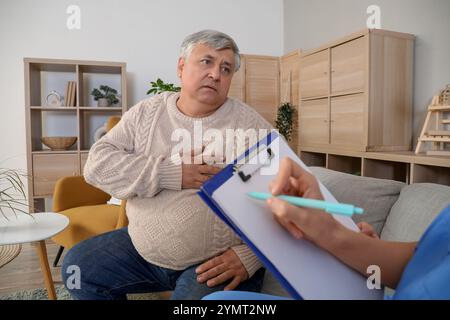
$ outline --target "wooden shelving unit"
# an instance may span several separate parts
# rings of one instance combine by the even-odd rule
[[[27,160],[28,172],[30,179],[28,185],[28,196],[36,211],[45,210],[45,199],[52,196],[55,182],[61,177],[81,174],[90,148],[94,142],[93,133],[100,126],[111,116],[120,116],[127,110],[126,63],[116,62],[73,60],[30,58],[24,58],[25,99],[26,119]],[[105,108],[96,107],[94,102],[90,95],[91,90],[101,84],[106,84],[118,90],[120,97],[120,104]],[[72,107],[68,106],[54,107],[46,106],[45,99],[48,93],[53,90],[64,95],[67,81],[76,81],[76,105]],[[41,143],[41,137],[46,136],[77,136],[77,141],[69,150],[53,151],[47,148]]]
[[[347,151],[302,147],[300,151],[300,158],[309,166],[318,166],[323,167],[337,171],[369,177],[401,181],[409,184],[426,182],[446,185],[450,186],[450,158],[441,156],[428,156],[424,154],[416,154],[412,151],[396,152],[369,152]]]

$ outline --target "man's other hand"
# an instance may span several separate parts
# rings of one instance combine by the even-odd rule
[[[223,283],[231,279],[231,282],[223,290],[233,290],[242,282],[248,279],[248,274],[244,266],[237,255],[232,249],[229,249],[222,254],[211,259],[197,267],[196,272],[198,275],[197,280],[200,284],[206,282],[208,287],[213,287]]]

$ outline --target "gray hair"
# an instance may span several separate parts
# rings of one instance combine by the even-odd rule
[[[212,30],[203,30],[192,34],[186,37],[183,41],[181,45],[181,49],[180,56],[186,60],[190,55],[195,45],[200,44],[206,45],[214,49],[219,50],[226,49],[230,49],[234,52],[235,64],[235,72],[239,70],[240,66],[240,56],[238,47],[232,38],[224,33],[218,31]]]

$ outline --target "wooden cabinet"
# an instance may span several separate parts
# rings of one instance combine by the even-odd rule
[[[323,50],[311,55],[303,56],[300,61],[300,90],[302,99],[328,96],[329,92],[329,50]]]
[[[334,97],[331,98],[330,111],[331,109],[330,122],[330,144],[335,145],[354,147],[358,149],[364,149],[364,112],[365,98],[364,94],[357,94],[353,95],[349,95]]]
[[[314,100],[304,101],[302,104],[300,120],[299,123],[299,127],[302,143],[308,145],[323,144],[327,144],[329,140],[329,116],[328,99],[316,99]]]
[[[67,176],[72,176],[79,175],[80,171],[78,159],[78,154],[33,154],[33,186],[34,196],[52,196],[55,184],[60,177]]]
[[[279,57],[252,55],[241,55],[241,68],[234,76],[230,87],[229,96],[239,99],[255,109],[260,114],[271,124],[275,125],[276,114],[279,103]]]
[[[336,150],[371,151],[410,151],[412,139],[412,100],[414,35],[381,30],[364,30],[324,45],[319,48],[303,53],[300,60],[300,70],[299,147],[326,147]],[[313,111],[312,106],[321,106]]]
[[[331,95],[345,94],[359,92],[364,92],[366,89],[367,72],[366,72],[367,46],[367,38],[362,37],[331,48]]]

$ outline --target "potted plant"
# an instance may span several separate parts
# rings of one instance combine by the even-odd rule
[[[178,87],[171,83],[165,83],[159,78],[155,81],[157,82],[152,82],[150,83],[151,85],[150,89],[147,91],[147,95],[150,94],[157,94],[168,91],[173,92],[178,92],[182,89],[179,87]]]
[[[295,107],[288,102],[284,102],[278,109],[277,116],[276,122],[275,120],[276,127],[280,133],[281,134],[285,137],[287,141],[290,141],[293,128],[293,120],[295,112]]]
[[[117,96],[118,92],[114,89],[106,85],[101,85],[99,89],[95,88],[92,90],[91,95],[94,96],[94,100],[98,102],[98,107],[107,107],[111,105],[115,104],[119,102],[119,100]]]
[[[8,220],[7,212],[13,212],[16,216],[18,212],[28,214],[30,213],[26,210],[30,208],[26,200],[25,188],[21,178],[25,175],[17,171],[18,170],[0,168],[0,212],[2,216]]]

